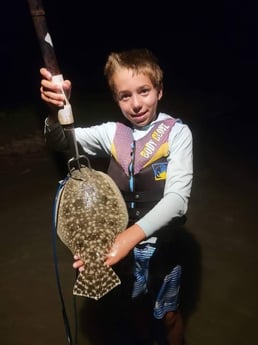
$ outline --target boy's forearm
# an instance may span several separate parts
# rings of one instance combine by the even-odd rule
[[[57,151],[65,151],[68,149],[68,145],[66,137],[63,128],[59,123],[52,120],[52,117],[48,117],[45,121],[44,134],[47,146]]]

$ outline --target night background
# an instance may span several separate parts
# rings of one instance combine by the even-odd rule
[[[203,123],[213,126],[218,126],[223,133],[234,135],[236,139],[244,135],[249,148],[255,144],[251,137],[255,135],[257,78],[258,73],[257,50],[257,7],[254,2],[225,0],[208,2],[201,1],[163,2],[152,4],[145,2],[112,3],[108,2],[103,3],[78,1],[45,1],[44,5],[49,29],[62,73],[73,82],[73,93],[71,101],[75,107],[95,95],[109,92],[103,76],[103,66],[110,51],[130,48],[147,47],[156,54],[164,71],[165,101],[169,101],[169,111],[178,111],[177,103],[183,103],[186,108],[179,108],[179,112],[194,122],[194,116],[202,117]],[[42,107],[39,97],[39,69],[43,64],[31,17],[27,7],[27,1],[6,2],[2,7],[1,16],[1,50],[2,80],[1,105],[4,110],[27,103]],[[191,103],[198,106],[198,111],[191,110]]]
[[[120,114],[110,94],[103,75],[103,68],[109,52],[132,48],[148,48],[155,53],[164,72],[164,95],[159,109],[180,118],[192,129],[194,144],[194,180],[187,227],[193,238],[188,252],[199,258],[202,274],[196,274],[202,286],[199,293],[188,296],[190,318],[186,334],[186,345],[258,345],[257,326],[258,296],[257,292],[258,238],[257,201],[258,185],[257,104],[258,50],[257,46],[258,22],[257,5],[255,1],[201,1],[113,2],[50,0],[44,2],[47,21],[60,68],[65,78],[70,79],[73,86],[71,102],[76,124],[85,125],[119,118]],[[58,180],[66,174],[66,162],[46,150],[42,133],[44,120],[47,110],[41,101],[39,93],[40,81],[39,69],[43,64],[38,43],[26,0],[15,0],[1,4],[0,26],[1,34],[0,154],[1,172],[0,176],[2,237],[0,250],[1,286],[0,313],[1,317],[0,334],[4,345],[53,344],[66,343],[54,276],[51,248],[51,208]],[[118,329],[114,325],[112,315],[106,315],[108,323],[99,324],[94,317],[98,318],[94,303],[79,301],[81,345],[109,345],[108,341],[95,340],[109,330]],[[66,302],[70,303],[73,280],[70,253],[60,244],[61,271]],[[67,306],[72,320],[72,306]]]

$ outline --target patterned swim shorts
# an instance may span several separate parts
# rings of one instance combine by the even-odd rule
[[[182,270],[180,265],[176,265],[169,273],[164,276],[162,284],[157,292],[155,301],[153,314],[156,319],[160,319],[164,317],[165,313],[169,311],[174,311],[178,308],[179,300],[179,294],[181,278],[181,272]],[[155,246],[149,243],[139,246],[135,247],[134,250],[135,267],[134,272],[135,281],[134,282],[132,294],[132,299],[143,294],[147,294],[152,287],[149,280],[150,270],[150,261],[156,249]]]

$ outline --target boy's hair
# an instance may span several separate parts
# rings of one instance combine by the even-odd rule
[[[104,74],[107,80],[109,86],[114,97],[116,93],[113,77],[114,73],[120,68],[126,68],[132,70],[135,74],[142,73],[146,75],[150,78],[153,85],[157,90],[161,90],[163,86],[163,72],[158,63],[157,59],[152,52],[147,49],[134,49],[130,50],[124,51],[118,53],[114,52],[110,53],[104,68]]]

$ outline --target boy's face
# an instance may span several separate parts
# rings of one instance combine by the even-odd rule
[[[137,74],[131,70],[125,68],[121,68],[114,74],[113,79],[115,87],[116,93],[116,100],[125,118],[131,122],[133,126],[138,127],[143,127],[147,125],[156,118],[156,114],[158,102],[162,96],[162,90],[157,90],[153,85],[149,77],[141,73]]]

